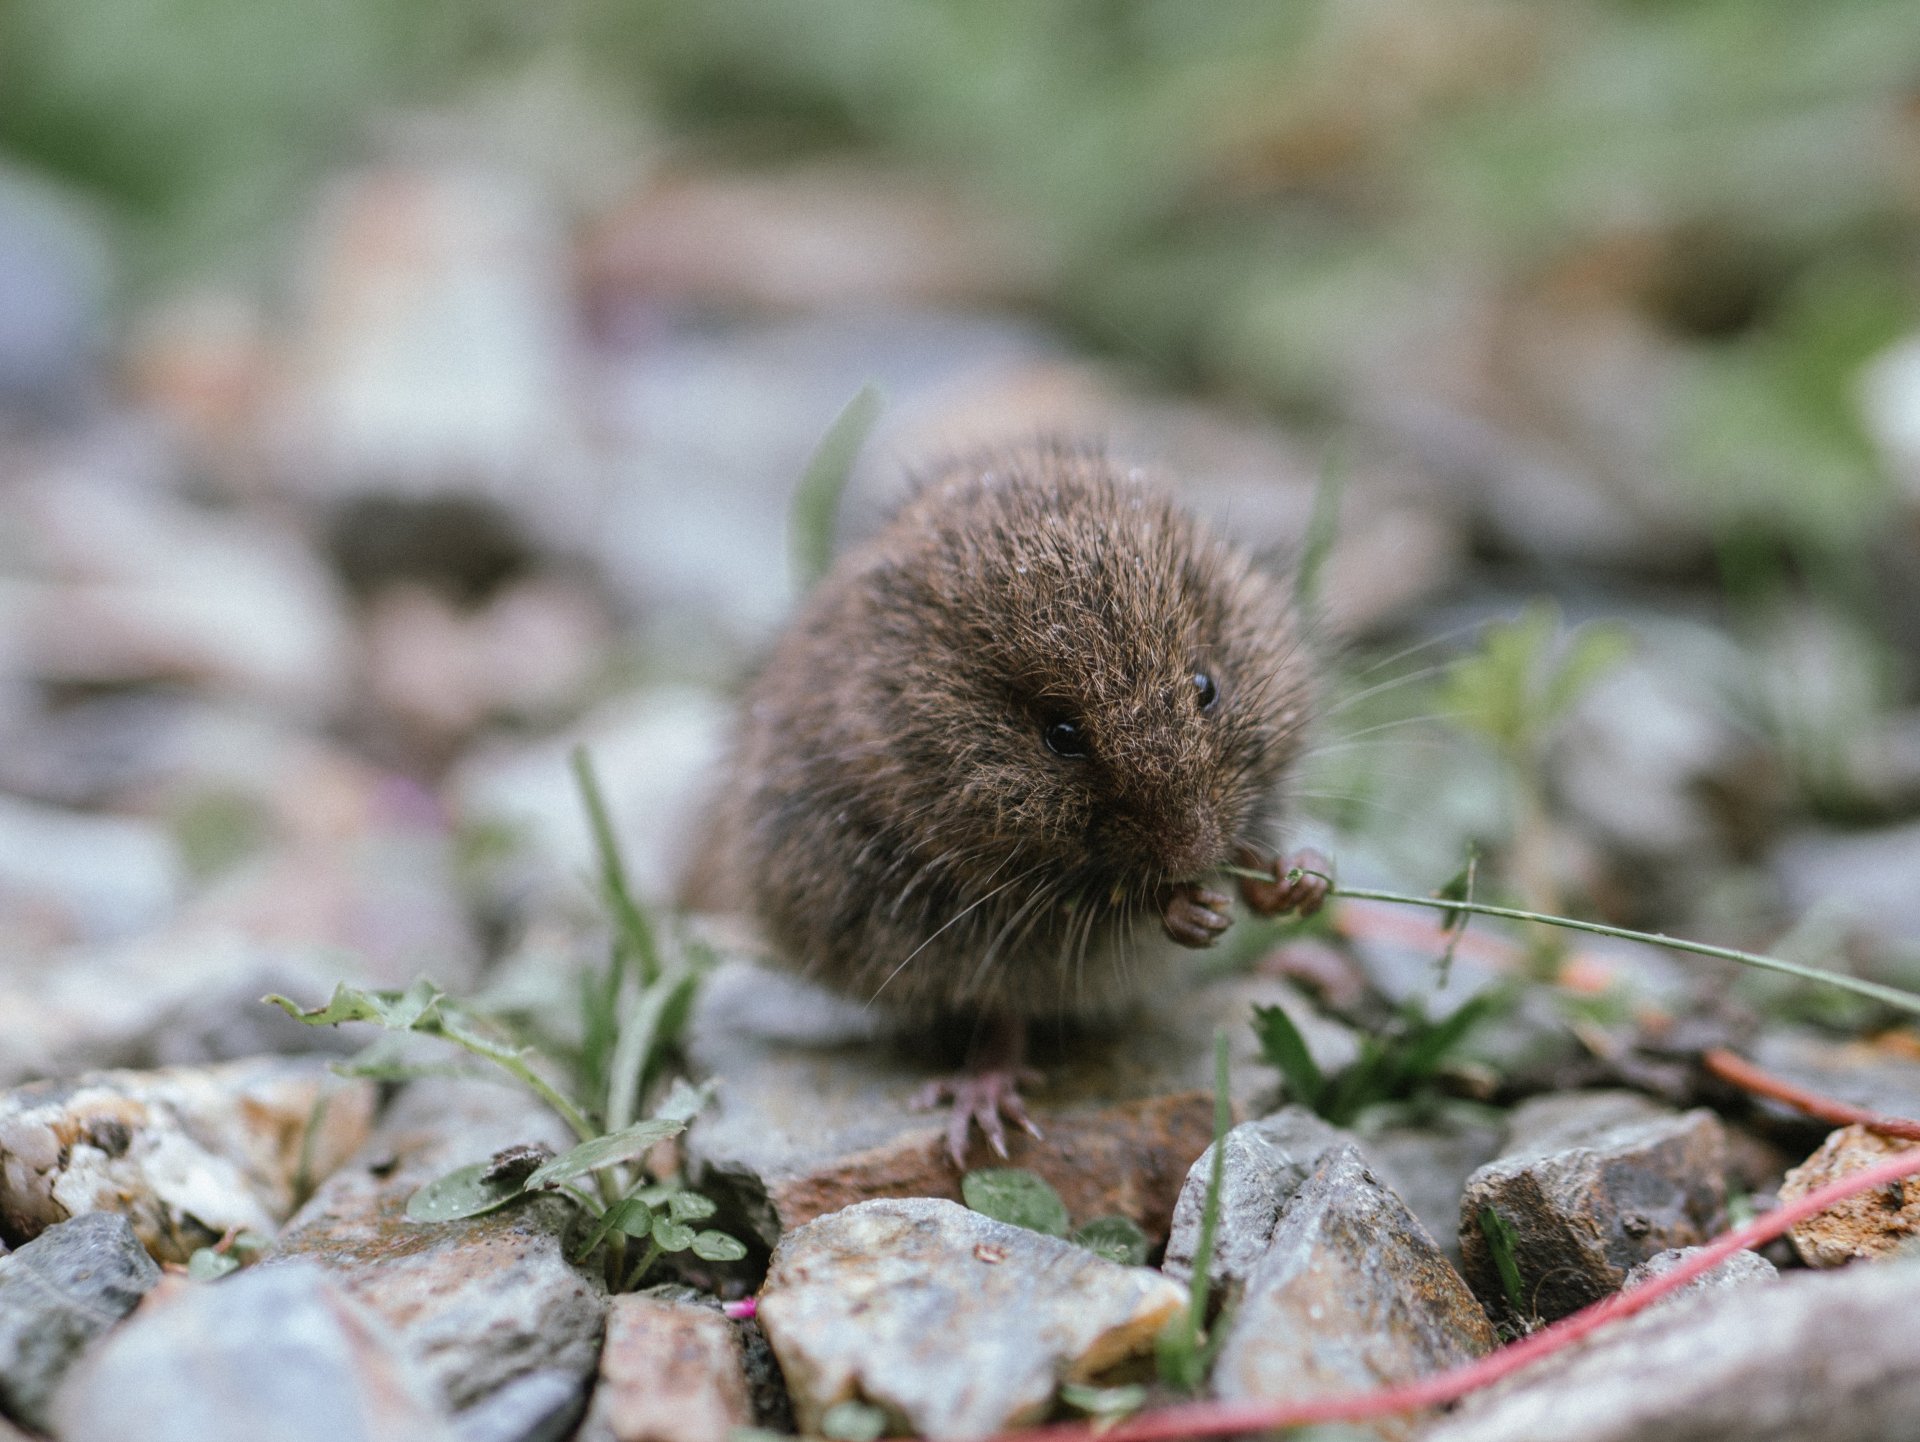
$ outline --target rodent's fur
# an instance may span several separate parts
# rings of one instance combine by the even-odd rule
[[[1155,922],[1169,884],[1196,881],[1237,856],[1271,846],[1279,786],[1299,750],[1311,701],[1310,670],[1283,586],[1157,491],[1114,469],[1099,452],[1049,442],[977,455],[927,476],[876,538],[844,555],[788,627],[749,692],[689,880],[692,903],[754,912],[784,961],[833,989],[912,1021],[991,1014],[1019,1019],[1113,1009],[1151,982],[1164,941]],[[1076,722],[1089,755],[1055,755],[1043,734],[1059,720]],[[1212,678],[1218,699],[1204,711],[1197,675]]]

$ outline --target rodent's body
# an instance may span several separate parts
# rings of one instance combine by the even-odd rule
[[[792,622],[749,692],[694,870],[695,899],[756,913],[784,961],[838,991],[913,1021],[972,1015],[1014,1019],[1115,1008],[1151,980],[1170,888],[1196,884],[1224,863],[1271,848],[1280,784],[1299,748],[1309,705],[1309,670],[1282,586],[1162,496],[1087,451],[1037,445],[983,456],[929,476],[877,537],[843,557]]]

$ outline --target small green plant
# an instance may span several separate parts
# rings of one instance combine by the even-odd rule
[[[969,1208],[995,1220],[1072,1242],[1112,1261],[1127,1265],[1143,1265],[1148,1251],[1147,1237],[1131,1219],[1116,1214],[1093,1219],[1074,1229],[1066,1205],[1049,1183],[1033,1172],[1017,1168],[991,1168],[967,1173],[962,1180],[962,1196]]]
[[[737,1261],[747,1255],[744,1243],[724,1232],[693,1227],[717,1211],[711,1199],[645,1171],[647,1153],[683,1132],[711,1094],[711,1085],[695,1087],[678,1080],[643,1118],[640,1101],[658,1090],[664,1068],[710,958],[693,945],[664,948],[648,914],[633,896],[597,779],[584,749],[575,751],[572,764],[596,845],[598,887],[614,927],[607,963],[584,972],[579,995],[584,1035],[572,1069],[582,1094],[599,1099],[598,1107],[581,1102],[557,1079],[567,1068],[519,1040],[499,1018],[478,1013],[423,978],[402,992],[338,986],[326,1005],[306,1010],[282,995],[265,998],[309,1026],[369,1021],[390,1033],[415,1033],[438,1038],[489,1064],[538,1096],[566,1122],[579,1144],[558,1155],[537,1147],[512,1148],[428,1182],[410,1198],[406,1214],[417,1222],[438,1222],[479,1215],[527,1195],[546,1193],[571,1199],[585,1217],[578,1259],[600,1252],[610,1285],[632,1287],[666,1254],[688,1253],[709,1262]],[[378,1044],[341,1071],[389,1077],[447,1073],[447,1067],[396,1061]]]
[[[825,574],[831,563],[840,502],[860,451],[881,410],[882,398],[878,387],[868,383],[848,402],[820,439],[791,498],[789,510],[789,536],[792,572],[797,590],[809,588]]]
[[[1230,1326],[1225,1313],[1209,1328],[1207,1324],[1211,1287],[1211,1266],[1224,1180],[1225,1138],[1231,1126],[1228,1045],[1225,1032],[1215,1035],[1215,1117],[1210,1169],[1201,1222],[1192,1263],[1187,1307],[1167,1324],[1156,1341],[1156,1361],[1161,1381],[1169,1387],[1189,1394],[1198,1392],[1208,1377],[1219,1348]]]
[[[1537,1324],[1528,1305],[1516,1254],[1518,1235],[1512,1224],[1489,1205],[1481,1209],[1477,1221],[1500,1280],[1503,1294],[1515,1324],[1529,1331]]]
[[[1323,1074],[1290,1016],[1279,1006],[1256,1006],[1254,1027],[1264,1061],[1281,1072],[1291,1098],[1337,1126],[1349,1126],[1368,1108],[1384,1103],[1426,1100],[1432,1093],[1435,1079],[1475,1027],[1511,1004],[1508,992],[1491,989],[1474,996],[1442,1018],[1431,1018],[1419,997],[1408,997],[1386,1025],[1361,1035],[1358,1058],[1335,1075]]]

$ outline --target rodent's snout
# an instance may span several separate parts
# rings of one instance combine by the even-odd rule
[[[1115,867],[1131,875],[1161,881],[1195,880],[1205,876],[1227,860],[1227,836],[1216,818],[1204,807],[1148,805],[1114,806],[1099,825],[1097,843]]]

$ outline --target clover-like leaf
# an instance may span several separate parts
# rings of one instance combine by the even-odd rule
[[[616,1202],[604,1211],[580,1250],[580,1256],[584,1257],[598,1248],[612,1232],[617,1230],[629,1236],[644,1238],[650,1234],[654,1219],[653,1209],[638,1197],[629,1197]]]
[[[677,1221],[688,1222],[704,1220],[712,1217],[717,1209],[716,1204],[709,1198],[699,1193],[687,1191],[675,1191],[666,1200],[670,1215]]]
[[[1065,1237],[1070,1221],[1065,1204],[1046,1181],[1030,1171],[1016,1168],[995,1168],[968,1173],[962,1180],[963,1196],[968,1207],[997,1220],[1055,1237]]]
[[[406,1206],[406,1216],[413,1221],[427,1223],[456,1220],[492,1211],[521,1195],[526,1188],[520,1181],[498,1175],[489,1175],[494,1167],[490,1159],[461,1167],[428,1183],[413,1193]]]
[[[714,1262],[730,1262],[742,1260],[747,1254],[746,1244],[726,1233],[709,1229],[696,1233],[691,1244],[691,1249],[695,1255],[703,1260]]]
[[[651,1231],[653,1241],[665,1252],[674,1253],[685,1251],[693,1247],[696,1237],[692,1228],[665,1216],[656,1216]]]
[[[1070,1240],[1107,1259],[1123,1265],[1144,1265],[1149,1251],[1148,1239],[1141,1228],[1125,1216],[1111,1215],[1090,1220],[1072,1233]]]
[[[653,1117],[615,1132],[584,1142],[542,1166],[529,1177],[526,1184],[528,1190],[551,1187],[589,1173],[642,1156],[659,1143],[678,1135],[686,1129],[686,1121]]]
[[[212,1281],[238,1270],[241,1264],[239,1258],[228,1252],[217,1251],[209,1247],[202,1247],[190,1254],[187,1266],[187,1277],[193,1281]]]

